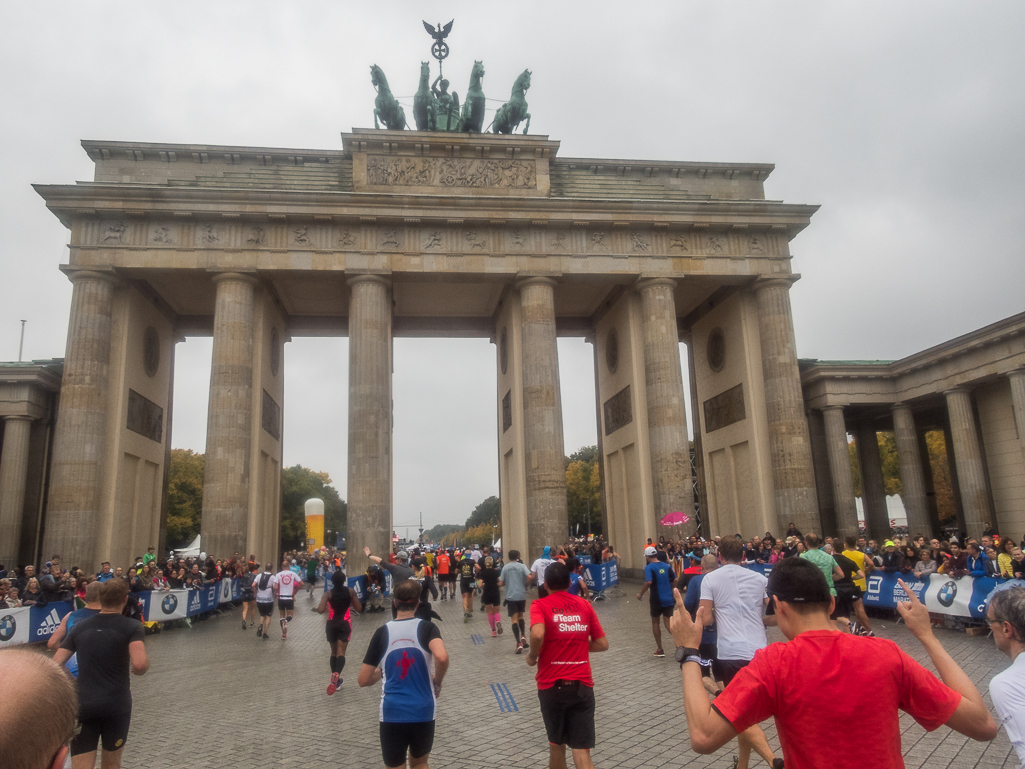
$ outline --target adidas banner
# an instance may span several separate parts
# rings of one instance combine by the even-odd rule
[[[59,626],[65,615],[73,609],[72,602],[58,602],[39,607],[34,606],[14,609],[0,609],[0,647],[17,645],[26,643],[47,641]]]
[[[583,571],[583,578],[589,589],[597,592],[601,592],[613,586],[618,584],[618,567],[616,563],[612,562],[605,562],[607,563],[585,565]]]

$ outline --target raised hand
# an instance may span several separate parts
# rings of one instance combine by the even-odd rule
[[[670,622],[670,630],[677,647],[699,648],[705,618],[703,609],[698,610],[696,620],[692,620],[689,613],[684,606],[683,598],[679,590],[674,588],[673,593],[675,601],[675,610]]]
[[[917,639],[921,640],[925,637],[932,635],[932,627],[928,609],[919,599],[916,593],[901,579],[897,580],[908,597],[907,601],[898,602],[896,607],[908,628]]]

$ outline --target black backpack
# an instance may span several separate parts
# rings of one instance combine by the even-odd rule
[[[270,580],[274,576],[267,572],[265,572],[260,576],[259,583],[259,590],[266,590]]]

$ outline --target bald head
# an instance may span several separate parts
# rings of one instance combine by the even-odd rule
[[[718,561],[715,555],[708,554],[703,556],[700,563],[703,573],[706,573],[716,569],[718,565]]]
[[[63,767],[64,760],[63,753],[56,762],[58,752],[69,742],[75,727],[78,705],[75,689],[70,677],[56,664],[39,652],[22,649],[6,649],[0,652],[0,756],[4,756],[3,769],[49,769],[53,763]],[[31,734],[33,739],[23,739],[26,734]]]

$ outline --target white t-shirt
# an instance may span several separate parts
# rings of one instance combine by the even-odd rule
[[[539,586],[543,586],[545,581],[544,576],[545,570],[554,560],[543,558],[538,558],[532,565],[531,570],[536,576],[537,583]]]
[[[756,651],[767,646],[765,626],[762,620],[767,578],[761,574],[736,564],[727,564],[703,576],[700,588],[700,599],[713,601],[717,636],[717,657],[722,660],[752,660]]]
[[[990,685],[990,692],[999,720],[1016,752],[1021,766],[1025,769],[1025,653],[1019,653],[1012,665],[992,678]]]
[[[297,584],[301,584],[301,580],[299,576],[289,570],[283,570],[275,575],[272,579],[272,583],[278,587],[278,598],[287,600],[292,598]]]
[[[266,572],[257,575],[253,583],[253,587],[256,595],[256,601],[260,603],[273,603],[274,599],[273,591],[274,577]],[[268,574],[269,577],[266,583],[267,585],[266,589],[261,590],[260,586],[264,574]]]

